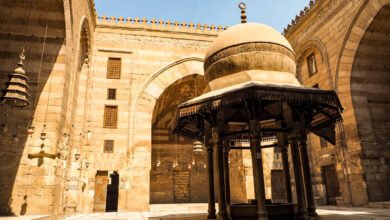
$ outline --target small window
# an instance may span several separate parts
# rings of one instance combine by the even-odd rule
[[[315,55],[313,52],[312,54],[307,57],[307,62],[309,74],[311,76],[317,73],[317,67]]]
[[[328,146],[328,143],[326,139],[322,137],[320,137],[320,144],[321,148],[324,148]]]
[[[118,107],[116,106],[105,106],[104,115],[104,128],[117,128],[117,123],[118,111]]]
[[[319,89],[319,84],[318,83],[314,85],[313,84],[313,88],[315,88]]]
[[[116,100],[116,89],[108,89],[107,95],[107,99],[110,100]]]
[[[114,140],[104,140],[104,153],[113,153],[114,151]]]
[[[121,59],[119,58],[110,58],[108,59],[107,70],[107,78],[110,79],[120,79],[121,73]]]

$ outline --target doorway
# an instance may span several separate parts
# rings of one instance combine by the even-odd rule
[[[338,181],[336,169],[334,165],[331,165],[327,166],[323,166],[322,168],[323,178],[326,189],[327,206],[328,205],[337,205],[337,203],[336,198],[340,196],[340,192],[339,183]]]
[[[284,183],[284,172],[283,170],[273,169],[271,171],[271,195],[272,203],[280,203],[287,202],[286,199],[286,191]]]
[[[106,207],[106,212],[117,212],[118,210],[118,205],[119,179],[119,174],[115,171],[111,174],[110,175],[110,181],[107,187]]]
[[[107,171],[97,171],[95,181],[95,185],[94,208],[94,212],[118,212],[119,178],[119,174],[115,171],[111,174]]]

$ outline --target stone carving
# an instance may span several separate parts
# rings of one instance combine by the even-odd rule
[[[215,54],[211,55],[205,62],[204,66],[207,70],[209,66],[218,61],[227,57],[237,55],[235,54],[240,54],[254,52],[267,52],[280,53],[294,59],[294,54],[288,49],[279,45],[274,44],[257,42],[252,42],[254,43],[247,43],[234,46],[215,53]]]

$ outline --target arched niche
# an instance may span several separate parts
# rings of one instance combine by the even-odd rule
[[[136,99],[132,102],[131,111],[129,119],[129,123],[130,127],[129,132],[128,167],[127,172],[122,176],[129,184],[126,194],[127,198],[132,198],[137,197],[137,202],[126,202],[126,210],[147,210],[150,203],[150,172],[152,163],[151,159],[152,153],[152,126],[153,112],[157,101],[166,89],[175,82],[190,75],[197,74],[203,76],[203,58],[195,57],[187,57],[178,60],[168,65],[162,67],[148,78],[137,93]],[[131,181],[136,179],[139,181]]]
[[[321,40],[315,38],[307,41],[300,46],[296,52],[297,68],[297,74],[298,78],[303,85],[308,86],[312,86],[317,85],[323,89],[333,89],[333,85],[327,51],[326,48]],[[315,60],[316,68],[316,73],[312,74],[309,73],[309,68],[310,56],[314,56]]]
[[[67,166],[65,166],[66,172],[64,179],[64,187],[67,186],[63,196],[64,200],[62,205],[65,213],[66,214],[74,212],[74,209],[81,210],[89,210],[88,202],[92,203],[94,198],[87,195],[88,191],[76,186],[82,185],[86,186],[85,176],[91,175],[86,171],[82,171],[83,166],[81,164],[85,163],[86,159],[88,156],[85,147],[87,139],[87,124],[89,119],[88,110],[88,103],[90,102],[91,82],[90,68],[91,48],[91,37],[90,22],[87,17],[82,17],[80,21],[79,32],[77,40],[74,65],[72,68],[73,71],[69,81],[70,88],[67,93],[68,107],[64,110],[68,116],[67,121],[71,124],[62,128],[68,132],[69,138],[71,140],[68,146],[64,146],[63,152],[78,152],[77,159],[74,154],[70,154],[66,159]],[[83,204],[79,202],[81,196],[84,200]],[[71,179],[78,179],[78,181],[68,181]],[[83,174],[83,178],[80,177],[82,172]]]
[[[150,189],[150,204],[181,203],[203,203],[207,202],[207,188],[203,187],[203,183],[207,181],[206,152],[193,152],[192,148],[195,140],[190,138],[181,137],[171,134],[170,126],[175,119],[175,115],[178,105],[195,97],[201,94],[206,86],[205,80],[203,76],[197,74],[193,74],[178,80],[165,89],[157,100],[153,111],[152,126],[152,147],[151,158]]]

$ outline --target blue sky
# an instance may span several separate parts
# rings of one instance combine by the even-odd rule
[[[240,11],[237,6],[240,1],[234,0],[95,0],[96,8],[98,15],[132,17],[132,18],[139,17],[140,18],[145,17],[149,20],[153,18],[167,20],[183,22],[189,22],[205,24],[226,25],[231,26],[240,22]],[[304,7],[308,5],[309,0],[245,0],[247,7],[248,22],[257,22],[267,24],[282,32],[287,25]]]

